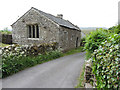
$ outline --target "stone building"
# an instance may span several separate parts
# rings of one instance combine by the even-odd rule
[[[13,41],[11,42],[23,45],[28,44],[28,45],[33,44],[48,43],[57,42],[60,49],[61,47],[64,50],[68,50],[72,48],[74,48],[80,46],[81,36],[81,31],[78,27],[74,25],[70,22],[68,20],[64,20],[62,14],[58,14],[57,16],[54,16],[50,14],[44,12],[32,7],[29,11],[28,11],[14,23],[11,25],[13,29],[12,33],[12,37]]]

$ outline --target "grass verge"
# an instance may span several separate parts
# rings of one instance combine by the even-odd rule
[[[83,88],[84,86],[84,75],[85,69],[85,65],[84,63],[82,71],[79,78],[79,82],[77,86],[74,87],[76,88]]]
[[[0,47],[5,47],[9,45],[10,44],[6,44],[0,43]]]
[[[83,48],[84,47],[79,47],[68,51],[64,53],[63,52],[63,56],[70,55],[77,53],[79,53],[83,51],[84,51]]]

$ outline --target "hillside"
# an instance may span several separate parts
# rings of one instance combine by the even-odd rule
[[[89,34],[90,32],[95,31],[95,30],[100,28],[107,29],[109,28],[103,27],[80,27],[81,31],[85,34]]]

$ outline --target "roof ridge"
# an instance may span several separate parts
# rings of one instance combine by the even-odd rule
[[[31,8],[30,10],[29,10],[15,22],[11,25],[13,25],[14,24],[27,13],[31,10],[33,9],[36,10],[42,15],[56,23],[61,26],[62,26],[73,29],[80,30],[80,29],[69,21],[61,18],[59,18],[49,13],[44,12],[36,8],[32,7]]]
[[[47,14],[43,16],[45,16],[49,19],[51,19],[51,20],[60,25],[59,23],[54,20],[53,20],[49,17],[47,15],[49,15],[62,21],[65,21],[69,23],[75,27],[73,28],[79,30],[79,27],[78,27],[72,23],[68,20],[66,20],[62,18],[57,17],[49,13],[47,13],[36,8],[32,7],[34,9],[40,12],[41,14],[41,12],[45,14]],[[62,25],[60,26],[64,26],[67,27],[67,25],[60,24]],[[70,28],[70,27],[69,26],[69,28]]]
[[[45,14],[51,15],[51,16],[55,17],[55,16],[49,13],[47,13],[36,8],[32,7],[34,9],[40,12],[41,14],[41,12]],[[44,16],[45,16],[45,15],[44,14]],[[48,18],[48,17],[47,16],[47,18]]]

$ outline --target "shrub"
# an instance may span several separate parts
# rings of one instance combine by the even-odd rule
[[[120,23],[119,25],[111,27],[108,29],[111,33],[114,33],[119,34],[120,32]]]
[[[15,73],[24,69],[28,67],[34,66],[34,65],[42,63],[50,60],[55,59],[63,55],[62,54],[60,51],[56,50],[56,51],[47,52],[49,53],[42,55],[44,54],[41,54],[35,57],[30,57],[32,56],[23,57],[22,55],[20,56],[16,56],[12,55],[5,57],[7,58],[2,58],[2,76],[3,78]]]
[[[103,29],[98,29],[98,30],[91,32],[89,36],[88,34],[86,37],[85,43],[86,41],[85,46],[85,48],[87,53],[86,54],[87,58],[86,56],[87,59],[91,57],[91,55],[95,49],[99,49],[98,48],[101,43],[101,42],[105,41],[108,36],[108,32]]]
[[[95,50],[94,51],[94,52],[92,56],[93,60],[93,66],[92,64],[93,72],[95,74],[97,81],[97,87],[100,88],[119,88],[120,84],[120,54],[119,45],[118,45],[120,41],[120,36],[117,35],[119,34],[114,34],[112,35],[105,41],[101,43],[99,48]]]
[[[85,42],[85,37],[81,39],[80,47],[81,46],[83,46],[84,48]]]
[[[2,58],[2,77],[5,77],[15,73],[24,69],[28,67],[34,66],[34,65],[42,63],[52,59],[54,59],[59,57],[63,54],[60,51],[56,50],[56,47],[57,43],[53,43],[51,44],[42,44],[37,46],[35,45],[27,46],[29,45],[25,46],[26,45],[22,46],[16,45],[15,44],[2,48],[2,56],[1,54]]]

